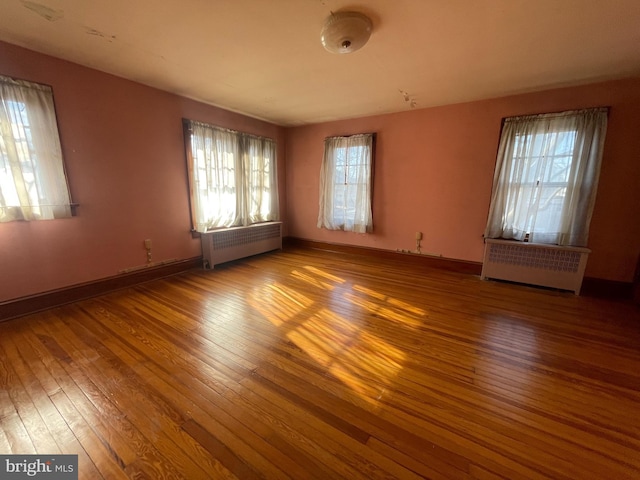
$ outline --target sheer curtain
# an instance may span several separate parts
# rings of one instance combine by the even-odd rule
[[[240,180],[236,174],[241,168],[241,160],[237,138],[232,132],[220,129],[214,129],[207,125],[191,121],[191,140],[190,144],[191,168],[189,169],[192,193],[191,198],[195,230],[202,233],[209,229],[235,225],[240,223],[241,208],[236,194],[241,188]]]
[[[276,171],[276,142],[270,139],[248,135],[243,135],[244,181],[244,212],[243,216],[248,224],[276,220],[278,216],[278,195]]]
[[[325,139],[324,155],[320,175],[319,215],[317,224],[318,228],[325,228],[335,230],[341,230],[364,233],[373,231],[372,208],[372,166],[373,134],[362,134],[346,137],[330,137]]]
[[[71,217],[71,202],[64,168],[51,87],[0,76],[0,222],[19,220],[33,220]]]
[[[607,123],[607,108],[592,109],[559,113],[507,118],[504,124],[498,152],[489,216],[485,234],[485,238],[502,238],[539,243],[580,246],[587,246],[589,226],[594,206]]]
[[[277,220],[279,214],[276,163],[276,145],[273,140],[220,128],[194,121],[188,121],[187,152],[192,215],[195,231],[202,232],[218,228],[245,225],[266,221]]]

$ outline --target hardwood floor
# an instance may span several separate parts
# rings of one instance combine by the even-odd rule
[[[533,479],[640,479],[640,311],[639,306],[514,285],[481,281],[476,277],[378,259],[291,248],[220,267],[212,272],[197,270],[0,324],[0,453],[78,453],[80,478],[293,479]]]

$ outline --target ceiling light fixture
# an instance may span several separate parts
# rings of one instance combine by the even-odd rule
[[[322,44],[326,50],[332,53],[344,54],[355,52],[361,48],[366,44],[370,37],[372,29],[372,21],[366,16],[357,12],[332,12],[330,16],[326,19],[323,27],[321,31],[321,40]]]

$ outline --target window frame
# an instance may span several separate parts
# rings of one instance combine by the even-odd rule
[[[484,237],[547,244],[574,246],[586,246],[590,221],[596,196],[607,126],[609,107],[598,107],[586,109],[503,118],[499,138],[491,201]],[[557,168],[556,160],[564,158],[566,163]],[[555,200],[556,207],[551,206]]]
[[[510,180],[508,185],[515,186],[520,189],[525,188],[530,189],[533,198],[531,203],[540,203],[546,198],[554,200],[555,195],[543,195],[543,192],[558,190],[563,190],[562,199],[562,204],[550,214],[560,214],[565,205],[566,193],[570,185],[569,177],[574,164],[574,158],[578,133],[576,129],[565,128],[543,133],[533,133],[530,139],[524,139],[525,145],[529,144],[534,150],[538,137],[541,137],[540,141],[541,145],[539,154],[535,155],[518,154],[518,140],[526,135],[517,133],[512,152],[512,161],[515,167],[518,162],[524,162],[534,160],[542,164],[562,158],[569,158],[568,164],[565,168],[566,172],[564,181],[551,181],[547,179],[553,175],[546,172],[553,170],[553,164],[541,166],[545,171],[540,175],[535,175],[535,166],[525,164],[524,168],[528,173],[527,177],[535,176],[529,181]],[[552,135],[558,136],[568,133],[571,137],[570,152],[558,153],[554,150],[551,154],[545,154],[544,144],[548,141],[547,136]],[[533,232],[532,226],[528,223],[525,237],[526,241]],[[538,217],[546,208],[540,204],[536,209]],[[514,167],[511,173],[511,178],[515,176]]]
[[[377,136],[377,132],[325,137],[324,150],[321,172],[319,212],[317,224],[318,228],[326,228],[330,230],[340,230],[361,233],[372,233],[374,226],[374,213],[373,208],[375,177],[375,157]],[[369,191],[368,202],[368,222],[363,225],[356,224],[356,215],[357,205],[349,203],[347,198],[348,193],[353,192],[349,187],[361,185]],[[369,148],[368,164],[362,163],[357,165],[368,167],[369,175],[365,182],[358,182],[360,176],[357,172],[353,177],[357,181],[349,182],[350,171],[354,165],[349,162],[351,148]],[[329,159],[327,149],[330,141],[340,140],[346,145],[334,147],[336,151],[344,150],[344,165],[338,165],[339,157],[337,152],[333,159]],[[370,137],[370,145],[361,145],[349,146],[348,142],[357,137]],[[334,200],[338,196],[336,190],[340,185],[344,185],[344,192],[340,196],[348,201],[344,204],[336,204]],[[337,174],[341,166],[344,172],[341,176],[345,181],[342,183],[338,182]],[[342,217],[336,216],[337,209],[345,213]],[[327,185],[328,179],[332,179],[330,193]],[[346,214],[350,209],[355,213],[349,218]],[[328,161],[332,162],[333,170],[329,171]],[[352,225],[348,224],[348,218],[352,219]],[[356,160],[363,156],[357,155]],[[328,201],[333,201],[329,206]],[[328,211],[332,212],[329,217]]]
[[[183,128],[187,175],[187,183],[191,225],[191,233],[196,236],[201,233],[221,229],[245,226],[279,220],[279,198],[277,171],[277,143],[275,139],[230,129],[199,121],[183,118]],[[200,160],[193,152],[193,125],[205,128],[208,130],[233,136],[235,152],[227,151],[223,145],[224,169],[232,173],[226,177],[232,177],[230,185],[211,184],[211,186],[200,190],[210,192],[216,189],[220,195],[224,189],[230,189],[228,193],[232,195],[235,204],[234,217],[232,221],[221,225],[208,226],[202,229],[202,222],[198,222],[198,205],[194,198],[197,186],[201,184],[193,171],[195,167],[206,171],[208,166],[201,167],[195,163]],[[250,143],[255,140],[262,142],[261,146],[263,151],[268,149],[272,154],[269,158],[269,169],[262,172],[262,182],[266,173],[273,182],[269,190],[268,202],[272,211],[263,212],[265,202],[259,202],[257,206],[261,208],[257,215],[257,219],[253,218],[251,204],[254,194],[262,188],[253,181],[254,177],[252,169],[253,159],[249,157],[251,152]],[[209,152],[216,147],[211,144]],[[233,158],[226,158],[230,153]],[[233,168],[229,168],[230,162]]]
[[[32,176],[31,180],[23,179],[24,184],[16,185],[16,174],[12,168],[4,173],[5,179],[15,193],[17,204],[4,206],[5,214],[0,216],[10,217],[0,222],[51,220],[75,217],[78,204],[74,203],[68,175],[54,92],[51,85],[0,74],[0,84],[15,88],[16,92],[9,92],[6,99],[0,92],[0,107],[5,112],[1,115],[8,120],[11,132],[9,141],[1,139],[6,149],[9,142],[17,155],[21,175]],[[18,190],[28,191],[35,190],[38,195],[37,201],[27,204],[21,203]],[[39,92],[42,96],[35,99],[25,93],[15,93],[21,90],[28,92]],[[37,135],[44,130],[52,134],[47,138]],[[50,210],[50,214],[43,214],[42,207]],[[30,201],[34,200],[33,193],[27,193]],[[6,161],[10,162],[11,154],[7,151]],[[42,152],[52,152],[48,156]],[[50,203],[58,200],[61,203]],[[30,169],[24,167],[31,165]]]

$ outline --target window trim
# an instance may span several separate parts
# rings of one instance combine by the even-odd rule
[[[224,127],[201,121],[184,118],[182,120],[187,176],[186,184],[188,195],[188,202],[190,214],[191,232],[193,238],[199,237],[201,233],[264,223],[275,221],[279,221],[280,212],[279,201],[278,170],[278,144],[275,138],[263,136]],[[196,206],[193,199],[193,189],[195,184],[195,180],[191,166],[195,164],[195,160],[192,154],[191,145],[192,125],[200,125],[210,129],[228,133],[237,137],[237,141],[241,144],[251,139],[261,140],[273,144],[273,157],[270,161],[270,166],[272,169],[271,175],[274,181],[271,194],[276,197],[273,201],[275,205],[274,211],[269,214],[272,218],[266,220],[252,221],[248,218],[243,218],[242,214],[239,215],[239,219],[232,225],[224,226],[208,227],[205,232],[201,232],[197,229],[196,222],[198,217],[196,213]],[[246,193],[243,188],[242,192],[234,192],[235,195],[242,195]],[[245,172],[243,171],[241,181],[245,178]],[[246,154],[248,149],[241,151],[242,154]],[[242,162],[243,158],[235,160]]]
[[[596,107],[576,110],[517,116],[503,118],[499,135],[487,223],[484,234],[484,238],[499,238],[516,241],[527,241],[535,243],[574,246],[586,246],[591,216],[596,198],[598,182],[603,153],[610,107]],[[521,222],[505,221],[509,207],[517,206],[513,199],[520,199],[519,193],[511,193],[508,189],[510,185],[531,185],[535,190],[536,186],[533,182],[510,182],[514,164],[530,157],[529,155],[515,155],[516,136],[526,133],[546,135],[559,133],[575,131],[576,135],[572,149],[570,170],[567,183],[561,182],[568,196],[563,204],[557,231],[534,230],[530,235],[519,228]],[[511,125],[509,132],[505,132],[508,121]],[[552,186],[550,182],[540,188]],[[544,155],[535,157],[544,159]]]
[[[317,227],[332,230],[360,233],[372,233],[374,229],[374,197],[375,175],[376,152],[377,142],[377,132],[361,132],[359,133],[344,135],[335,135],[329,136],[324,138],[323,159],[321,164],[320,183],[320,201]],[[327,188],[324,184],[326,154],[327,141],[334,139],[348,139],[361,136],[370,136],[371,140],[369,166],[369,206],[371,215],[370,220],[370,224],[365,225],[364,231],[360,231],[350,228],[346,228],[344,224],[332,228],[324,222],[325,212],[325,207],[322,203],[326,198],[326,194]],[[330,223],[335,224],[335,216]],[[343,185],[356,185],[352,183],[346,183]],[[332,186],[335,190],[335,181]],[[334,161],[334,169],[335,167],[335,159]]]
[[[5,222],[24,221],[58,220],[77,216],[77,208],[80,204],[73,201],[73,193],[69,179],[64,143],[59,121],[58,109],[53,86],[49,84],[7,75],[0,74],[0,84],[12,85],[19,88],[24,88],[36,90],[43,92],[50,98],[52,118],[48,118],[52,126],[55,126],[57,145],[60,154],[59,163],[55,168],[59,168],[61,175],[59,187],[64,186],[64,196],[67,202],[55,206],[68,208],[69,215],[58,216],[54,216],[50,218],[26,218],[21,214],[22,218],[16,218]],[[30,115],[28,105],[16,99],[7,101],[22,103],[27,111],[27,119]],[[51,191],[51,185],[47,185],[43,189]],[[13,208],[22,209],[25,205],[17,205]],[[4,103],[4,99],[0,98],[0,102]],[[31,120],[29,120],[29,127],[31,128]],[[45,204],[38,204],[46,206]]]

